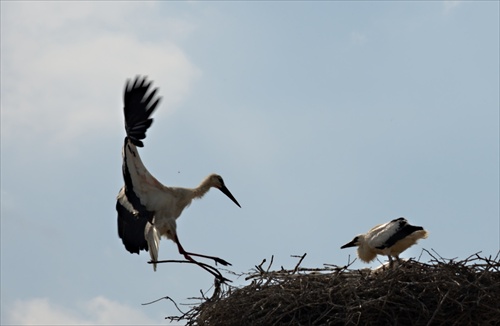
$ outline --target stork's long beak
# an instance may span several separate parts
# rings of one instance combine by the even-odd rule
[[[352,241],[340,247],[340,249],[348,248],[349,247],[353,247],[357,246],[356,241],[357,243],[357,239],[353,239]]]
[[[219,188],[218,189],[222,192],[234,202],[237,206],[241,208],[240,204],[238,202],[231,193],[225,185],[223,185]]]

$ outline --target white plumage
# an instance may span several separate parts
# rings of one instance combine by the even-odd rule
[[[216,174],[209,175],[196,188],[167,187],[163,185],[153,176],[149,172],[142,162],[137,147],[143,147],[142,141],[146,136],[146,132],[152,123],[151,115],[161,99],[155,97],[157,89],[148,94],[151,83],[138,77],[133,82],[127,81],[124,96],[124,107],[126,136],[124,142],[122,153],[123,157],[123,165],[122,169],[125,184],[118,194],[116,207],[118,214],[118,233],[124,245],[129,252],[139,254],[140,250],[149,250],[155,271],[158,256],[160,237],[164,236],[172,240],[177,244],[179,252],[188,260],[197,264],[220,279],[225,280],[217,270],[211,266],[197,262],[190,256],[196,256],[213,260],[223,265],[231,265],[221,258],[193,253],[185,251],[180,243],[176,228],[176,220],[190,203],[194,199],[203,197],[212,187],[217,188],[230,198],[235,204],[241,207],[225,185],[222,177]]]
[[[401,253],[416,243],[420,239],[427,238],[428,232],[419,226],[411,226],[406,219],[402,217],[374,227],[365,234],[358,235],[350,242],[342,246],[341,249],[358,246],[358,257],[363,261],[368,263],[374,260],[377,254],[388,256],[391,266],[393,256],[398,260]]]

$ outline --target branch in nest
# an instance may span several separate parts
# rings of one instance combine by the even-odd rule
[[[294,257],[300,257],[300,259],[296,266],[295,267],[292,273],[293,274],[295,274],[297,272],[300,265],[303,260],[307,254],[308,253],[305,253],[301,256],[291,256]]]

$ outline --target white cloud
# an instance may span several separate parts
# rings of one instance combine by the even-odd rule
[[[20,325],[161,325],[164,320],[154,320],[148,317],[137,308],[133,307],[99,296],[88,301],[80,303],[73,308],[63,307],[53,303],[48,298],[39,298],[16,301],[7,312],[7,324]]]
[[[156,10],[154,5],[132,3],[64,2],[23,2],[2,4],[2,137],[4,142],[41,139],[52,145],[68,144],[77,137],[87,137],[108,132],[118,132],[121,127],[121,94],[125,80],[138,74],[146,74],[162,87],[163,105],[170,110],[188,94],[192,83],[200,73],[174,41],[178,37],[186,36],[194,27],[187,22],[178,20],[163,24],[161,17],[150,17]]]

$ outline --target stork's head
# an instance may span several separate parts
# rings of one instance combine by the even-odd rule
[[[241,208],[240,204],[238,202],[231,193],[225,185],[223,180],[221,176],[216,174],[210,174],[212,175],[208,176],[208,180],[210,187],[213,187],[218,189],[233,201],[237,206]]]
[[[358,246],[360,245],[363,238],[363,235],[357,235],[353,240],[348,243],[344,244],[346,245],[341,246],[341,249]]]

